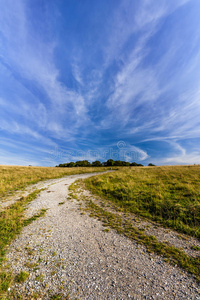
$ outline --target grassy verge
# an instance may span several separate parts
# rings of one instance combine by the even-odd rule
[[[13,279],[11,273],[2,268],[2,263],[5,257],[6,251],[7,246],[11,244],[11,243],[21,231],[23,227],[29,224],[33,221],[40,217],[44,214],[46,210],[42,209],[40,213],[28,219],[24,219],[24,211],[27,204],[37,197],[40,191],[41,190],[37,190],[30,194],[26,197],[23,197],[12,205],[4,210],[0,212],[0,299],[4,299],[3,296],[6,292]]]
[[[86,187],[94,193],[113,202],[119,207],[125,211],[137,214],[150,219],[180,232],[185,233],[200,238],[200,166],[174,166],[172,167],[151,167],[122,169],[113,173],[109,173],[99,176],[91,177],[86,180]]]
[[[181,250],[177,248],[158,241],[155,236],[148,236],[144,234],[142,230],[140,230],[135,227],[128,221],[123,219],[118,215],[114,213],[109,212],[94,203],[90,199],[86,202],[87,204],[87,208],[90,212],[90,217],[96,217],[103,222],[103,225],[110,227],[116,230],[119,234],[123,234],[127,237],[134,240],[138,243],[146,246],[149,252],[155,252],[165,258],[163,259],[173,265],[176,265],[187,271],[193,275],[194,275],[197,281],[200,282],[200,260],[197,258],[191,257]]]
[[[59,178],[68,175],[72,175],[84,173],[99,172],[107,170],[109,168],[99,167],[94,168],[90,167],[85,168],[81,167],[72,168],[40,167],[32,167],[10,166],[0,166],[0,198],[7,196],[8,194],[17,190],[22,189],[27,185],[36,183],[39,181],[54,178]]]

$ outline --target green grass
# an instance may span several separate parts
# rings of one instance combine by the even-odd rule
[[[12,280],[12,274],[10,272],[6,272],[0,271],[0,297],[7,291],[9,287]],[[2,299],[1,297],[0,299]]]
[[[196,246],[193,246],[190,248],[196,251],[200,251],[200,247],[195,245]]]
[[[125,211],[130,212],[157,222],[181,232],[200,238],[200,166],[175,166],[171,167],[152,167],[122,168],[118,171],[86,179],[86,187],[94,193],[102,197],[115,203],[120,208]]]
[[[69,299],[69,295],[68,295],[64,297],[63,293],[58,293],[60,294],[56,294],[50,297],[50,299],[54,300],[67,299],[65,300]]]
[[[108,168],[100,167],[102,168],[78,168],[80,167],[72,168],[57,168],[35,167],[6,166],[5,166],[0,166],[0,198],[4,198],[5,196],[12,195],[15,191],[20,189],[24,189],[27,185],[36,183],[39,181],[54,178],[59,178],[68,175],[72,175],[85,173],[98,172],[106,171]],[[26,197],[23,197],[12,205],[8,207],[4,210],[0,212],[0,297],[5,294],[13,279],[11,273],[6,271],[2,267],[2,263],[5,257],[6,249],[21,231],[24,225],[26,226],[38,218],[44,215],[47,210],[43,209],[36,215],[28,219],[24,219],[24,212],[26,204],[35,199],[40,191],[35,191]],[[31,256],[33,254],[33,250],[29,249],[28,252]],[[26,274],[21,273],[19,278],[23,278]],[[62,201],[59,205],[64,204]],[[55,253],[52,255],[56,255]]]
[[[10,244],[17,234],[19,234],[21,230],[24,225],[28,225],[31,221],[35,220],[38,216],[38,215],[31,218],[27,220],[24,219],[23,214],[24,216],[25,205],[29,203],[31,201],[36,198],[40,191],[35,191],[26,197],[23,197],[12,205],[4,210],[0,212],[0,265],[5,254],[5,250],[6,246]],[[44,213],[42,210],[42,214]]]
[[[29,275],[29,273],[25,271],[21,271],[18,275],[16,279],[16,280],[18,283],[22,283],[28,279]]]
[[[0,297],[5,294],[7,290],[13,279],[11,273],[6,271],[2,267],[2,263],[4,259],[6,253],[6,249],[21,231],[23,227],[31,223],[31,222],[44,215],[47,210],[43,209],[36,215],[28,219],[24,219],[24,211],[27,204],[37,197],[40,191],[37,190],[30,194],[26,197],[23,197],[19,200],[10,206],[5,209],[5,210],[0,212]],[[24,273],[22,273],[18,279],[18,283],[21,277],[23,278]]]
[[[36,281],[43,282],[44,278],[44,274],[41,274],[36,277]]]
[[[173,265],[178,265],[178,266],[194,275],[197,281],[200,282],[200,260],[197,258],[191,257],[182,250],[175,247],[171,246],[166,243],[158,241],[155,236],[148,236],[144,234],[143,230],[138,229],[133,226],[131,222],[123,219],[117,214],[109,212],[105,210],[101,207],[97,205],[90,200],[86,201],[87,208],[90,212],[90,216],[97,218],[103,222],[104,226],[108,226],[116,230],[119,234],[123,234],[127,237],[134,240],[139,244],[145,245],[149,252],[154,252],[162,256],[166,262],[168,262]]]

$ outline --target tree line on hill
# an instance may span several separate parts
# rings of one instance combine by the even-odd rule
[[[130,163],[130,162],[123,161],[119,160],[115,161],[111,159],[110,159],[105,162],[101,163],[101,162],[97,160],[91,163],[87,160],[85,160],[73,162],[66,163],[60,164],[57,166],[55,167],[96,167],[113,166],[144,166],[141,164],[139,164],[135,162]],[[150,163],[149,166],[154,166],[154,165]]]

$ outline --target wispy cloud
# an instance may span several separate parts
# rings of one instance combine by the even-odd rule
[[[30,140],[28,144],[27,142],[13,141],[12,139],[6,138],[1,138],[0,155],[0,160],[1,164],[22,165],[44,165],[44,162],[46,162],[46,165],[53,166],[50,155],[50,150],[53,146],[45,145],[47,146],[41,147],[37,146],[33,144],[32,145]]]
[[[188,154],[182,155],[172,156],[172,157],[164,159],[165,160],[160,161],[160,164],[165,164],[174,165],[174,164],[176,165],[181,164],[179,165],[185,164],[189,164],[187,165],[194,164],[200,164],[200,153],[198,152],[193,152]]]
[[[82,160],[87,160],[91,162],[96,160],[107,161],[108,159],[128,161],[139,161],[141,162],[145,160],[150,157],[147,152],[138,147],[129,144],[123,141],[119,141],[115,143],[104,146],[96,146],[98,147],[91,146],[91,149],[87,144],[81,151],[79,148],[65,147],[54,147],[51,151],[51,155],[52,159],[59,161],[64,161],[66,162]]]
[[[72,66],[72,69],[73,75],[77,82],[81,85],[83,85],[83,79],[81,73],[80,68],[78,64],[74,63]]]
[[[155,153],[160,154],[163,143],[167,143],[171,153],[164,152],[162,162],[173,163],[185,160],[192,161],[192,155],[198,160],[198,148],[191,149],[183,141],[199,138],[200,126],[199,118],[200,106],[199,75],[200,59],[200,38],[198,32],[199,18],[197,11],[198,2],[189,0],[172,1],[162,0],[158,3],[152,0],[136,1],[129,0],[113,2],[113,9],[110,11],[110,3],[105,0],[105,6],[94,3],[90,8],[98,11],[93,19],[93,12],[88,9],[81,11],[79,3],[73,2],[73,18],[65,18],[71,8],[64,2],[35,4],[30,7],[30,3],[23,0],[15,1],[9,0],[0,2],[0,75],[2,83],[0,90],[0,136],[23,140],[35,143],[34,152],[41,147],[57,147],[74,149],[82,151],[86,149],[99,151],[99,159],[104,160],[102,153],[111,147],[118,152],[119,157],[129,160],[133,151],[139,160],[146,162],[157,157],[151,147],[156,144]],[[121,139],[127,144],[126,154],[114,144]],[[105,16],[106,8],[110,13]],[[79,156],[74,153],[74,160]],[[91,157],[87,152],[85,158]],[[43,157],[47,163],[49,158]],[[54,157],[52,163],[57,162]]]
[[[145,30],[138,40],[137,45],[130,54],[128,59],[123,59],[123,64],[116,76],[113,91],[107,102],[107,106],[110,110],[111,114],[108,119],[101,122],[102,126],[109,127],[113,122],[113,115],[117,116],[117,122],[123,126],[132,122],[137,126],[134,128],[129,128],[130,132],[137,132],[148,127],[152,131],[171,131],[172,136],[177,136],[179,130],[185,131],[186,127],[190,130],[195,128],[194,124],[197,120],[195,112],[199,111],[198,102],[194,99],[199,97],[190,90],[185,91],[182,87],[182,96],[178,96],[173,94],[175,86],[180,86],[181,82],[184,82],[187,77],[182,75],[180,71],[171,74],[171,78],[167,81],[170,64],[179,53],[179,51],[182,46],[182,41],[175,41],[173,38],[168,50],[164,52],[161,58],[156,65],[143,64],[149,54],[150,49],[147,44],[160,28],[160,22],[175,10],[188,1],[183,1],[176,5],[170,5],[164,0],[157,11],[155,6],[149,14],[147,1],[139,10],[138,17],[138,29],[143,23]],[[144,115],[139,114],[139,120],[137,108],[142,106],[149,112],[152,111],[153,121],[144,118],[148,114],[143,109]],[[189,64],[195,67],[194,60],[197,61],[196,58],[190,58]],[[171,97],[176,97],[176,99],[166,99],[166,95],[172,92]],[[134,120],[143,122],[143,126]],[[149,24],[146,28],[144,24]],[[176,39],[176,31],[174,37]],[[187,69],[185,65],[186,73]]]
[[[172,147],[173,151],[170,151],[174,154],[169,154],[162,158],[156,159],[158,158],[154,158],[154,162],[157,164],[164,164],[169,165],[178,164],[182,165],[183,164],[200,164],[200,152],[198,149],[194,149],[196,148],[195,146],[193,150],[188,151],[176,141],[167,141]]]
[[[52,146],[56,144],[49,138],[42,135],[37,131],[32,130],[29,126],[22,125],[21,123],[18,123],[14,121],[11,122],[11,121],[2,120],[0,126],[0,130],[6,132],[4,133],[15,134],[17,138],[17,136],[20,136],[24,138],[28,137],[29,141],[31,139],[37,140],[35,141],[48,145]]]
[[[16,165],[27,166],[29,165],[38,166],[43,164],[37,160],[31,160],[29,155],[27,155],[27,158],[22,158],[21,154],[19,153],[17,156],[16,154],[9,151],[1,151],[0,156],[0,158],[1,164],[6,165]]]
[[[119,58],[123,59],[123,56],[121,52],[126,44],[132,36],[132,35],[136,35],[135,37],[136,39],[138,33],[145,28],[151,22],[151,27],[155,25],[159,19],[165,12],[165,5],[162,4],[158,6],[151,1],[144,1],[139,3],[129,0],[121,3],[118,9],[111,20],[111,25],[109,41],[105,51],[106,59],[106,63],[111,63],[115,59]]]
[[[44,93],[43,96],[49,101],[49,105],[45,104],[48,108],[50,104],[50,117],[58,123],[62,115],[67,116],[68,120],[76,126],[78,126],[85,121],[87,112],[84,101],[84,98],[77,92],[69,88],[59,80],[60,73],[54,62],[54,53],[56,46],[56,44],[54,40],[48,42],[41,39],[38,35],[34,35],[30,28],[29,20],[27,19],[25,2],[20,0],[16,2],[8,1],[7,5],[2,5],[3,9],[1,16],[1,28],[2,38],[4,41],[4,48],[1,53],[1,58],[6,65],[21,77],[22,82],[24,78],[30,81]],[[50,124],[48,127],[48,121],[43,114],[46,114],[44,104],[39,103],[38,116],[43,120],[44,124],[47,122],[47,128],[55,128]],[[76,70],[76,79],[78,79],[78,67]],[[24,98],[24,108],[27,104],[27,100]],[[25,83],[26,89],[30,84]]]
[[[170,14],[175,10],[185,4],[191,0],[186,0],[175,2],[164,0],[159,1],[159,5],[154,1],[150,0],[146,0],[141,2],[137,2],[130,0],[126,1],[122,1],[110,21],[109,33],[111,33],[108,40],[108,43],[105,47],[105,59],[106,63],[111,63],[115,59],[123,59],[122,50],[125,50],[124,47],[129,40],[133,37],[137,40],[138,34],[144,33],[148,32],[152,34],[158,29],[159,23],[162,19]]]

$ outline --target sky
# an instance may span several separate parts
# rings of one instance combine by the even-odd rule
[[[0,0],[0,164],[19,165],[54,166],[66,162],[86,159],[90,161],[99,160],[103,162],[109,159],[122,160],[144,164],[153,163],[157,165],[200,164],[200,0],[100,0]]]

